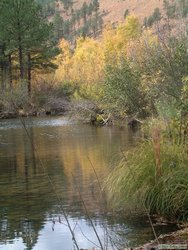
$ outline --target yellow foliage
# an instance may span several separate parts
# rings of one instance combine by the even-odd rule
[[[124,22],[119,24],[118,25],[115,29],[111,26],[110,25],[104,30],[103,35],[102,44],[103,42],[105,57],[105,61],[107,64],[111,64],[118,63],[121,59],[122,57],[126,57],[127,55],[127,50],[129,46],[130,43],[135,40],[139,37],[141,33],[141,29],[139,21],[137,17],[133,16],[128,16]]]
[[[79,83],[85,83],[89,84],[101,81],[102,77],[103,79],[104,59],[103,50],[99,42],[91,38],[82,39],[84,38],[78,38],[74,54],[71,54],[70,47],[69,43],[62,40],[59,47],[62,49],[63,54],[61,54],[57,58],[58,69],[56,73],[56,78],[59,80],[66,80],[73,81]]]
[[[133,16],[128,16],[126,19],[126,21],[118,26],[117,29],[117,34],[123,38],[124,40],[128,42],[129,41],[135,39],[139,37],[141,33],[141,29],[139,21],[137,17]]]
[[[72,77],[74,81],[89,84],[93,83],[100,82],[103,77],[104,63],[104,55],[103,50],[99,42],[95,40],[92,38],[79,38],[77,41],[77,45],[74,54],[72,58]]]
[[[59,48],[61,52],[57,57],[56,56],[55,62],[58,66],[58,69],[56,71],[55,78],[59,81],[65,80],[69,80],[70,76],[70,70],[72,63],[72,57],[71,48],[69,42],[63,39],[62,39],[59,44]]]
[[[59,47],[61,51],[60,55],[56,57],[56,62],[58,66],[55,77],[58,81],[63,81],[67,80],[75,83],[80,84],[80,91],[85,92],[90,94],[91,90],[90,85],[96,85],[94,87],[96,95],[102,96],[102,92],[99,93],[99,83],[103,83],[105,65],[110,64],[118,64],[121,60],[123,58],[127,57],[131,47],[136,44],[138,40],[141,35],[141,29],[139,21],[137,17],[133,16],[128,16],[124,22],[118,24],[116,28],[109,24],[103,32],[101,40],[95,40],[89,37],[77,39],[76,46],[73,53],[70,45],[67,41],[61,40]]]

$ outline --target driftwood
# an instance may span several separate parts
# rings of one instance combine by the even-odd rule
[[[101,125],[99,126],[111,125],[113,124],[110,113],[106,119],[101,115],[103,114],[94,113],[96,114],[91,114],[90,121],[91,124],[94,125]]]

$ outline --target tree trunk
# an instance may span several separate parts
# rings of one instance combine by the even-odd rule
[[[0,58],[1,56],[0,63],[1,78],[1,82],[2,92],[5,91],[6,84],[5,83],[5,53],[4,55],[5,47],[3,43],[0,47]]]
[[[5,88],[5,83],[4,70],[4,63],[2,59],[0,63],[1,73],[1,80],[2,92],[4,92]]]
[[[30,96],[31,92],[31,55],[29,51],[27,56],[28,58],[27,57],[28,61],[28,67],[27,72],[28,70],[27,74],[28,86],[28,93]]]
[[[9,83],[9,87],[12,92],[13,85],[12,82],[12,56],[10,53],[8,56],[8,71]]]
[[[24,79],[24,73],[23,58],[23,50],[21,45],[19,44],[18,53],[19,51],[19,58],[20,72],[20,79]],[[21,42],[21,39],[19,39],[19,43]]]

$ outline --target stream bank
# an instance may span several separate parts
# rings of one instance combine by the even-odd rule
[[[161,235],[156,239],[142,246],[134,248],[135,250],[152,249],[157,249],[158,245],[162,245],[165,244],[168,248],[168,244],[170,248],[167,249],[173,249],[173,244],[175,248],[174,249],[182,249],[177,247],[179,246],[177,245],[187,246],[186,250],[187,248],[188,250],[188,228],[184,228],[184,229],[179,230],[169,234]],[[164,247],[166,246],[162,246]],[[162,248],[164,249],[166,248]]]

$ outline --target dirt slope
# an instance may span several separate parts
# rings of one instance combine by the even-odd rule
[[[140,19],[144,20],[144,17],[147,17],[152,14],[153,10],[158,7],[162,10],[163,8],[163,0],[100,0],[100,6],[101,12],[105,11],[107,14],[104,18],[105,23],[110,21],[111,22],[115,22],[123,19],[124,14],[126,9],[128,9],[131,15],[132,14],[137,15]]]
[[[123,20],[124,18],[124,14],[126,9],[128,9],[130,13],[136,15],[142,20],[146,17],[147,17],[152,14],[153,10],[158,7],[162,10],[163,8],[163,0],[99,0],[100,6],[100,14],[104,14],[103,19],[105,24],[109,22],[113,22],[112,23]],[[75,0],[73,8],[76,10],[76,9],[80,9],[84,2],[89,3],[92,1],[90,0]],[[60,10],[66,20],[67,16],[63,10],[63,8],[61,4],[59,2]]]

